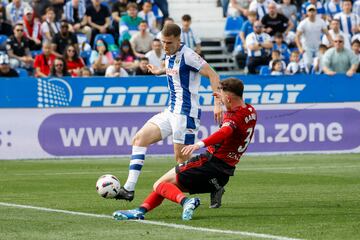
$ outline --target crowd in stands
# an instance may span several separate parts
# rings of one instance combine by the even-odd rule
[[[351,76],[360,70],[359,65],[360,56],[359,52],[360,40],[360,0],[325,0],[321,1],[313,0],[292,2],[292,0],[221,0],[224,16],[232,21],[236,20],[241,23],[235,35],[227,35],[228,46],[236,58],[240,66],[246,67],[250,74],[260,73],[275,75],[306,73],[304,74],[323,73],[330,75],[341,73]]]
[[[0,77],[33,76],[37,77],[66,76],[78,77],[85,76],[124,77],[134,75],[149,75],[146,65],[150,63],[157,66],[161,65],[164,58],[164,52],[159,38],[159,34],[165,22],[173,21],[169,16],[167,0],[11,0],[0,0]],[[187,15],[184,30],[190,31],[191,17]]]
[[[167,0],[0,0],[0,76],[12,76],[16,75],[42,77],[59,76],[102,76],[113,77],[151,74],[146,70],[146,64],[161,65],[164,57],[160,39],[162,26],[168,22],[175,22],[169,16]],[[359,71],[360,49],[360,0],[324,0],[320,1],[314,0],[292,2],[292,0],[221,0],[224,16],[239,22],[235,35],[227,36],[226,43],[238,61],[240,68],[245,66],[249,74],[265,73],[276,75],[304,73],[323,73],[331,75],[338,73],[345,73],[350,76]],[[191,27],[191,15],[186,14],[182,16],[181,30],[181,41],[202,56],[200,39]]]

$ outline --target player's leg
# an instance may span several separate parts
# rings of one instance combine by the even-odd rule
[[[138,131],[134,137],[133,141],[132,154],[129,166],[129,172],[127,180],[124,185],[120,190],[118,195],[117,195],[116,199],[124,199],[130,201],[132,201],[134,197],[134,190],[143,166],[147,149],[148,146],[159,141],[163,139],[171,134],[171,129],[166,112],[161,113],[157,114],[147,121],[143,127]]]

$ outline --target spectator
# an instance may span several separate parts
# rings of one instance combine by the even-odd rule
[[[81,72],[81,76],[84,77],[91,77],[92,76],[92,72],[91,71],[88,67],[83,67],[85,68],[82,68]]]
[[[334,18],[339,20],[340,22],[340,29],[346,34],[350,35],[351,37],[356,34],[359,30],[360,18],[359,16],[351,12],[352,7],[352,3],[351,0],[343,0],[342,5],[342,12],[339,13],[334,16]]]
[[[356,40],[353,41],[351,45],[352,46],[352,50],[355,55],[360,62],[360,41],[356,39]],[[356,72],[359,73],[360,73],[360,64],[359,64]]]
[[[186,46],[194,50],[197,54],[201,55],[201,41],[199,37],[194,33],[191,27],[192,20],[190,15],[186,14],[182,16],[182,20],[181,37],[181,42],[185,44],[185,46]]]
[[[276,34],[275,33],[279,32],[284,34],[286,37],[294,26],[291,20],[290,20],[282,14],[277,12],[276,3],[273,2],[268,4],[268,13],[264,15],[264,16],[261,20],[261,21],[264,26],[264,31],[270,35],[270,36],[274,36]]]
[[[251,0],[230,0],[227,10],[227,16],[231,17],[244,16],[246,17],[248,14],[248,10]]]
[[[52,40],[56,33],[58,33],[60,30],[60,22],[57,22],[55,16],[55,11],[53,7],[48,7],[46,10],[46,20],[42,23],[41,27],[42,39],[46,41],[52,42]]]
[[[162,67],[163,65],[163,61],[165,58],[165,53],[162,47],[161,41],[158,39],[154,39],[152,43],[152,50],[146,53],[145,56],[146,57],[149,59],[149,64],[153,65],[157,67]]]
[[[0,77],[19,77],[19,75],[16,70],[12,69],[9,64],[10,64],[9,57],[9,56],[5,54],[1,54],[0,57]]]
[[[86,66],[85,65],[83,60],[80,56],[79,58],[78,51],[76,45],[72,44],[70,44],[65,48],[64,55],[64,61],[65,59],[67,69],[70,75],[74,77],[82,75],[81,74],[81,69]]]
[[[34,10],[34,13],[35,17],[39,18],[41,22],[45,20],[46,9],[53,6],[50,0],[32,0],[32,6]]]
[[[140,23],[139,28],[140,32],[135,33],[132,37],[130,41],[132,48],[136,57],[140,58],[145,56],[145,52],[146,53],[151,50],[151,45],[154,38],[147,30],[147,22],[144,20]]]
[[[37,50],[41,49],[41,23],[38,18],[35,18],[34,13],[32,8],[31,7],[29,8],[25,8],[24,13],[23,19],[24,27],[24,36],[26,36],[29,40],[29,45],[30,50]]]
[[[56,58],[56,56],[52,53],[51,52],[51,43],[45,41],[42,45],[42,54],[36,56],[35,58],[34,65],[35,73],[35,77],[47,77],[50,75],[50,71],[52,66],[53,65]]]
[[[109,66],[106,70],[105,76],[108,77],[127,77],[129,76],[127,72],[123,67],[122,69],[122,61],[120,57],[116,57],[114,60],[113,64]]]
[[[344,39],[342,35],[336,35],[334,42],[335,47],[328,49],[324,55],[323,62],[323,69],[324,73],[331,76],[337,73],[345,73],[349,77],[353,76],[356,72],[359,62],[359,60],[355,54],[351,50],[344,48]]]
[[[292,0],[282,0],[282,4],[280,6],[280,12],[286,17],[294,23],[297,21],[297,10],[296,5],[293,4]]]
[[[137,66],[136,57],[133,51],[130,42],[127,40],[125,40],[121,43],[120,48],[120,57],[123,63],[123,67],[127,70],[126,71],[130,73],[134,71],[134,67],[135,69]]]
[[[158,7],[162,13],[163,17],[162,19],[163,23],[162,21],[161,26],[162,28],[165,23],[165,19],[169,17],[168,2],[167,0],[154,0],[154,4],[158,6]]]
[[[318,56],[314,58],[313,67],[313,72],[319,74],[323,73],[323,57],[328,48],[326,45],[322,44],[320,44],[319,48],[319,52]]]
[[[96,43],[95,48],[97,50],[93,50],[90,57],[90,63],[94,72],[95,75],[100,76],[104,76],[106,70],[108,66],[112,64],[113,60],[112,54],[108,50],[106,42],[105,43],[102,39],[98,39]]]
[[[247,64],[248,70],[250,74],[256,74],[256,68],[259,66],[264,65],[268,65],[269,61],[269,51],[272,49],[273,45],[271,41],[271,37],[266,33],[263,32],[263,26],[261,22],[262,21],[256,21],[254,24],[254,32],[249,34],[246,38],[246,44],[248,55],[248,60]]]
[[[286,63],[281,59],[281,54],[279,50],[273,50],[271,54],[271,61],[269,63],[269,68],[272,69],[274,68],[274,63],[279,60],[281,64],[282,69],[280,70],[285,71],[286,67]]]
[[[12,27],[6,20],[6,16],[5,9],[1,4],[0,6],[0,34],[8,36],[11,36],[13,32]]]
[[[29,69],[32,67],[33,63],[33,59],[30,52],[29,45],[29,41],[24,35],[24,28],[22,23],[17,23],[14,27],[14,35],[10,36],[7,40],[7,44],[6,46],[7,52],[10,58],[10,64],[12,68],[15,68],[20,67]]]
[[[300,55],[299,51],[295,50],[291,53],[290,58],[290,62],[287,66],[285,73],[288,75],[292,75],[300,73],[305,73],[307,72],[305,66],[300,60]]]
[[[135,75],[154,75],[149,71],[148,70],[147,65],[149,64],[149,60],[145,57],[141,58],[140,57],[139,64],[139,65],[135,71]]]
[[[120,39],[121,37],[120,42],[124,41],[125,40],[130,40],[133,35],[137,32],[139,31],[139,26],[142,20],[143,19],[137,16],[138,11],[137,6],[135,3],[129,3],[127,6],[127,15],[121,17],[120,25],[119,29]]]
[[[63,58],[59,58],[59,57],[55,59],[54,63],[51,68],[51,77],[58,77],[62,78],[63,77],[70,76],[67,70],[66,65],[66,64]]]
[[[338,19],[332,19],[330,23],[330,28],[329,33],[333,39],[338,34],[342,35],[344,38],[344,44],[345,48],[351,49],[350,39],[349,35],[346,34],[340,30],[340,23]],[[328,48],[332,47],[332,45],[325,35],[323,35],[322,40],[322,44],[326,45]]]
[[[271,75],[275,76],[279,76],[284,74],[283,61],[282,61],[279,59],[275,60],[274,59],[273,64],[271,70]]]
[[[272,0],[252,0],[252,1],[249,6],[249,11],[253,11],[257,13],[258,19],[261,20],[264,16],[264,15],[268,13],[268,6],[270,3],[274,3],[274,1]]]
[[[146,21],[149,29],[152,34],[156,34],[160,31],[159,30],[157,26],[157,20],[155,15],[152,10],[152,6],[151,2],[147,1],[143,4],[142,9],[143,10],[138,13],[138,17],[139,17]]]
[[[78,53],[79,51],[77,38],[75,34],[70,32],[69,30],[69,26],[66,20],[62,20],[60,24],[60,32],[56,33],[52,40],[52,49],[54,54],[58,57],[62,57],[65,51],[65,48],[69,45],[74,45]]]
[[[71,26],[71,30],[76,33],[82,33],[86,35],[89,42],[91,41],[91,29],[87,24],[87,20],[85,14],[86,13],[85,0],[70,0],[65,4],[64,9],[64,20],[66,20]]]
[[[91,28],[92,30],[91,35],[91,39],[90,43],[92,47],[93,46],[94,40],[97,34],[102,33],[100,34],[110,33],[109,27],[110,27],[111,22],[109,9],[105,6],[101,4],[101,0],[92,0],[92,5],[86,9],[86,13],[87,23]]]
[[[26,8],[31,8],[31,7],[28,3],[24,2],[21,0],[14,0],[6,6],[6,18],[12,26],[15,26],[15,24],[22,21],[23,20],[24,10]]]
[[[302,15],[303,18],[307,16],[307,8],[311,5],[315,6],[315,8],[317,15],[321,18],[326,19],[325,14],[325,10],[321,2],[317,0],[308,0],[308,1],[303,3],[301,7],[301,11]]]
[[[321,42],[321,34],[324,33],[332,44],[332,38],[327,29],[326,22],[316,15],[316,7],[313,5],[308,5],[307,9],[307,17],[301,21],[297,28],[296,38],[295,40],[300,53],[303,54],[304,61],[308,70],[313,63],[313,59],[318,53],[318,48]]]
[[[333,19],[336,14],[341,12],[340,0],[329,0],[324,4],[325,10],[326,13],[329,20]]]
[[[280,33],[276,33],[274,36],[274,42],[272,51],[277,50],[279,51],[281,56],[281,60],[283,60],[288,63],[290,55],[290,51],[287,44],[284,42],[283,35]]]
[[[256,12],[251,11],[249,12],[248,13],[248,20],[246,20],[243,24],[241,29],[239,33],[239,35],[243,45],[243,49],[246,49],[246,39],[247,35],[253,32],[253,26],[255,22],[257,17]]]
[[[119,31],[116,30],[118,30],[120,25],[119,25],[122,15],[123,17],[126,13],[126,9],[128,2],[128,0],[117,0],[112,6],[111,14],[113,21],[112,20],[113,29],[115,29],[114,34],[115,39],[119,39]]]

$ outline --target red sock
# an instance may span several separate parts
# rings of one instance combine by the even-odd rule
[[[171,183],[167,182],[161,182],[157,187],[155,191],[160,195],[167,199],[179,204],[180,204],[182,200],[186,197],[182,191],[175,185]]]
[[[155,208],[161,204],[164,199],[164,197],[153,191],[154,192],[151,192],[143,202],[140,207],[142,207],[149,211]]]

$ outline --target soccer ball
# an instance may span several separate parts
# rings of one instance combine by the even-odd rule
[[[116,177],[110,174],[107,174],[100,177],[99,178],[96,183],[96,190],[99,195],[105,198],[114,198],[118,193],[121,187],[120,182]]]

